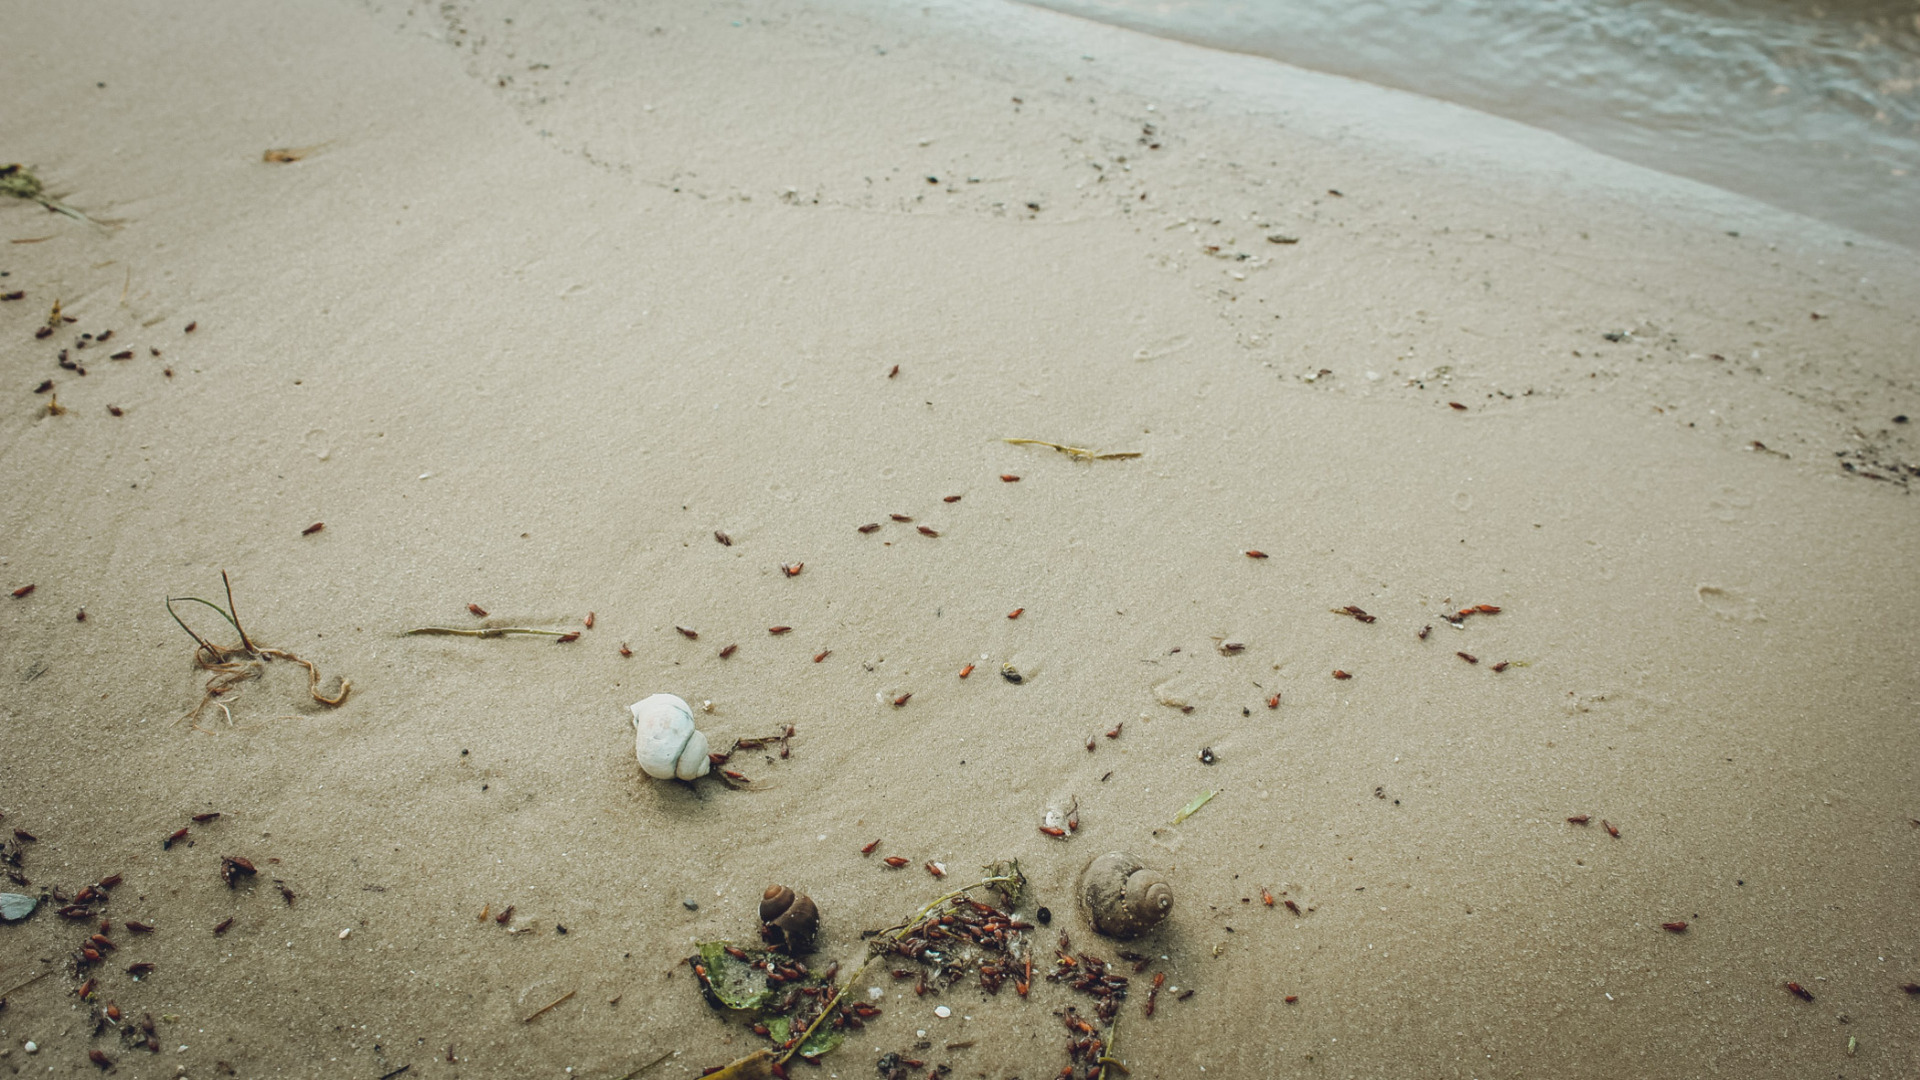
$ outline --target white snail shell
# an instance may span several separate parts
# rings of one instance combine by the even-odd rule
[[[630,706],[636,730],[636,755],[643,771],[654,778],[691,780],[707,774],[711,768],[706,735],[695,728],[691,707],[682,698],[671,694],[655,694]]]

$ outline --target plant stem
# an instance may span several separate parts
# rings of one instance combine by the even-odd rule
[[[818,1027],[830,1017],[848,991],[855,987],[878,954],[869,946],[867,958],[835,993],[816,1019],[810,1024],[798,1040],[777,1060],[782,1066],[797,1053]],[[974,889],[1013,879],[1005,875],[983,879],[939,898],[924,907],[893,933],[893,941],[899,941],[928,915],[942,905],[962,896]]]

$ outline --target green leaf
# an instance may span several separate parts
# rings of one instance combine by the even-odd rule
[[[1208,791],[1197,797],[1190,802],[1177,813],[1173,820],[1173,824],[1179,824],[1203,807],[1219,792],[1215,791]]]
[[[845,1031],[835,1029],[829,1024],[817,1029],[801,1045],[795,1053],[812,1057],[822,1055],[839,1046],[844,1038]],[[771,1039],[776,1046],[784,1043],[791,1034],[791,1023],[789,1017],[774,1017],[767,1021]]]
[[[773,995],[764,971],[751,966],[758,950],[746,953],[747,960],[738,959],[726,951],[732,943],[723,941],[697,943],[698,961],[708,974],[701,981],[703,991],[714,1004],[737,1010],[753,1010],[765,1005]]]

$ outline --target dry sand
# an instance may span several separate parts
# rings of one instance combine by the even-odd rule
[[[0,991],[52,967],[0,1011],[0,1073],[82,1075],[99,1048],[125,1077],[224,1076],[595,1077],[693,1077],[759,1042],[702,1003],[682,961],[697,938],[750,938],[760,889],[787,881],[825,910],[823,963],[938,893],[920,864],[1018,859],[1079,946],[1105,952],[1072,909],[1074,875],[1097,852],[1130,848],[1169,873],[1179,903],[1147,947],[1190,999],[1122,1012],[1121,1050],[1135,1077],[1912,1076],[1920,1069],[1920,971],[1915,446],[1920,258],[1453,107],[984,0],[927,5],[136,2],[52,5],[1,3],[0,153],[112,228],[96,230],[22,202],[0,206],[0,359],[0,577],[0,667],[0,812],[35,892],[125,875],[105,909],[121,949],[85,974],[70,959],[89,929],[50,910],[0,930]],[[827,1059],[820,1076],[870,1077],[883,1049],[952,1064],[954,1077],[1052,1077],[1065,1062],[1061,986],[917,999],[883,977],[885,1014]],[[710,702],[714,739],[797,728],[790,759],[735,758],[754,790],[649,781],[636,771],[626,704],[658,690]],[[187,723],[206,678],[161,598],[216,595],[225,568],[249,632],[354,683],[342,708],[316,706],[286,663]],[[403,638],[414,625],[477,626],[469,602],[502,624],[588,629],[577,642]],[[104,1003],[158,1020],[158,1057],[92,1028]],[[1044,805],[1076,794],[1084,827],[1066,844],[1037,832]],[[1036,437],[1143,456],[1087,464],[1001,437]],[[259,864],[257,884],[222,886],[223,855]],[[1452,629],[1440,615],[1479,602],[1503,608]],[[79,321],[34,339],[55,298]],[[192,813],[224,814],[162,851]],[[514,904],[516,932],[475,917]]]

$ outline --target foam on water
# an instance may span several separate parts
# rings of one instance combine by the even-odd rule
[[[1042,6],[1159,35],[1257,55],[1441,98],[1546,128],[1623,159],[1712,184],[1788,209],[1920,248],[1920,0],[1864,0],[1821,7],[1768,0],[1233,0],[1029,0]]]

